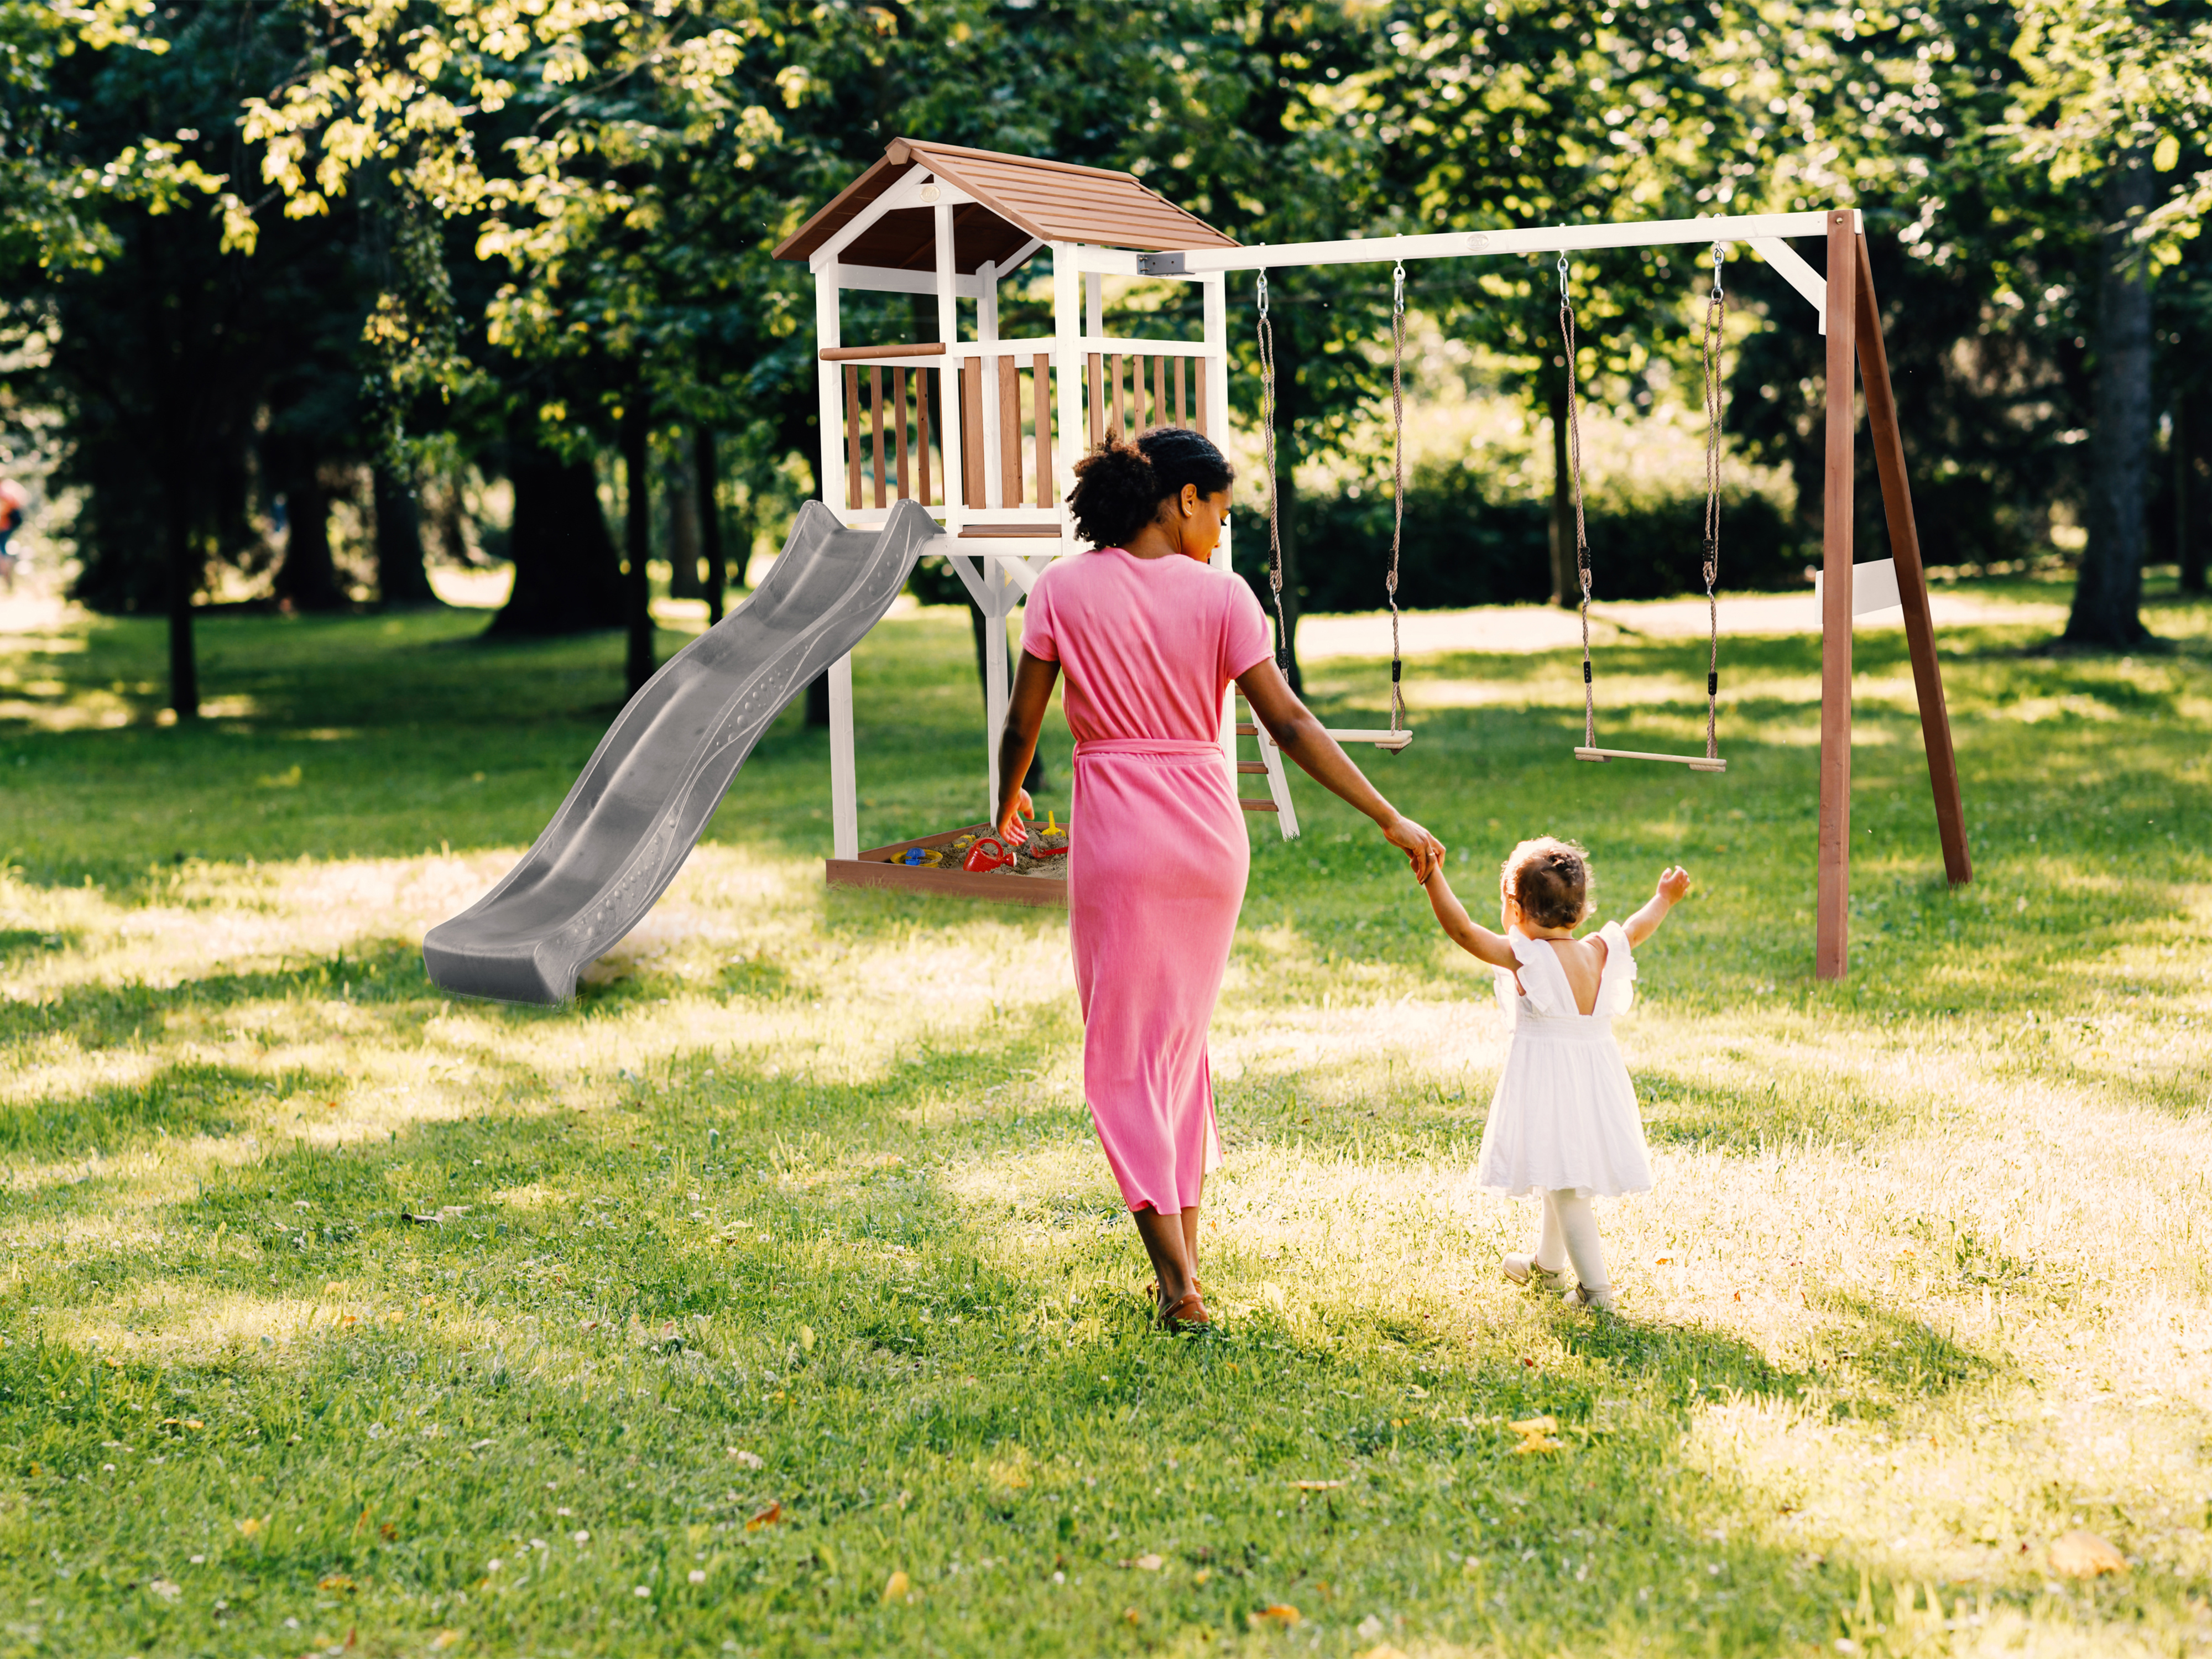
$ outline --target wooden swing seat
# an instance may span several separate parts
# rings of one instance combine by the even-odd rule
[[[1572,753],[1577,760],[1602,763],[1614,759],[1680,763],[1694,771],[1717,773],[1725,772],[1727,765],[1725,759],[1696,756],[1666,754],[1642,751],[1630,751],[1577,746]]]
[[[1401,751],[1411,744],[1414,734],[1409,730],[1323,728],[1327,734],[1341,744],[1354,743],[1369,744],[1394,753]]]

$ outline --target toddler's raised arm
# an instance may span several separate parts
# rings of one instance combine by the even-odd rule
[[[1515,969],[1517,961],[1506,938],[1474,921],[1452,890],[1439,860],[1424,884],[1437,918],[1448,935],[1462,948],[1492,966]]]
[[[1678,866],[1668,868],[1659,878],[1653,896],[1623,924],[1631,947],[1638,947],[1655,933],[1673,906],[1690,890],[1691,878],[1685,869]]]

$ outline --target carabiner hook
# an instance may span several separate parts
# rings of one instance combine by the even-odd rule
[[[1713,268],[1712,291],[1716,295],[1723,292],[1723,273],[1725,256],[1723,244],[1717,240],[1711,246]]]
[[[1268,316],[1268,290],[1267,270],[1263,268],[1257,272],[1257,290],[1256,296],[1258,317],[1263,319]]]
[[[1394,315],[1402,315],[1405,308],[1404,296],[1406,272],[1401,261],[1394,264],[1393,279],[1394,283],[1393,302]]]
[[[1569,274],[1569,264],[1566,252],[1563,250],[1559,252],[1557,262],[1558,280],[1559,291],[1564,295],[1567,290]]]

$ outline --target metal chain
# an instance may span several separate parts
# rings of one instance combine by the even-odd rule
[[[1269,582],[1276,617],[1276,660],[1286,678],[1290,670],[1290,641],[1283,606],[1283,569],[1276,475],[1275,371],[1273,334],[1270,319],[1267,271],[1261,268],[1257,276],[1257,341],[1261,370],[1260,418],[1265,436],[1265,464],[1268,499],[1269,554]]]
[[[1401,687],[1402,662],[1400,635],[1400,613],[1397,600],[1401,545],[1405,482],[1402,454],[1404,416],[1402,360],[1407,332],[1405,295],[1406,272],[1401,262],[1394,267],[1391,330],[1393,350],[1392,374],[1394,426],[1394,522],[1389,568],[1385,586],[1391,613],[1392,631],[1390,731],[1395,733],[1402,729],[1405,711]]]
[[[1585,748],[1595,748],[1593,676],[1589,629],[1592,583],[1583,496],[1579,437],[1576,325],[1569,284],[1569,266],[1565,252],[1559,252],[1557,267],[1559,304],[1559,324],[1564,347],[1568,424],[1567,450],[1575,521],[1576,556],[1580,592],[1579,601],[1583,678],[1585,693]]]
[[[1703,343],[1704,388],[1708,425],[1705,453],[1707,489],[1703,575],[1709,607],[1709,642],[1707,759],[1717,759],[1717,586],[1721,507],[1722,383],[1719,371],[1725,319],[1723,278],[1724,249],[1717,240],[1712,246],[1713,271],[1706,309]]]

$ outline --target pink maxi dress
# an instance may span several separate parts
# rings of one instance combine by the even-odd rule
[[[1204,1176],[1220,1163],[1206,1039],[1249,869],[1246,830],[1219,745],[1219,717],[1227,684],[1270,653],[1267,623],[1243,580],[1179,555],[1143,561],[1112,547],[1055,563],[1042,574],[1026,604],[1023,649],[1063,669],[1065,711],[1075,740],[1068,878],[1071,944],[1085,1024],[1085,1091],[1106,1157],[1130,1210],[1176,1213],[1198,1201]]]

